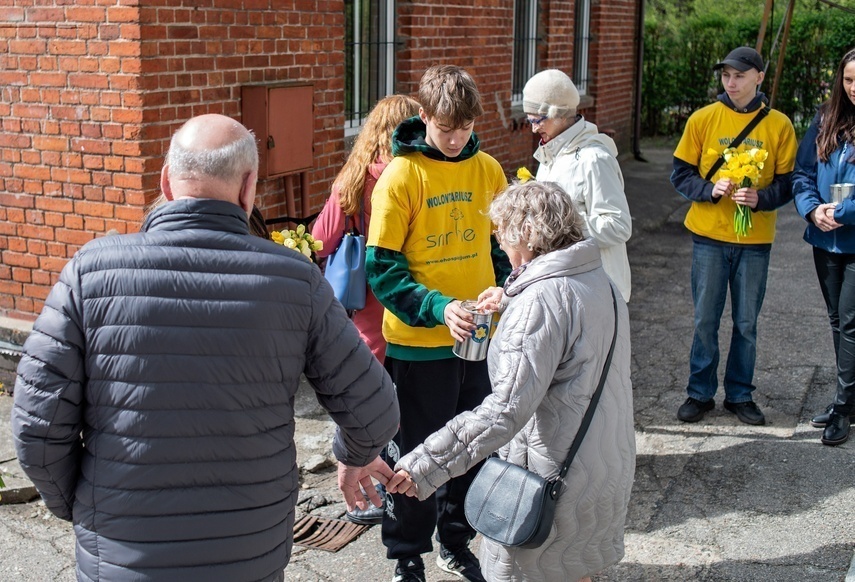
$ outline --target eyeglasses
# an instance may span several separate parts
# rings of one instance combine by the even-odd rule
[[[531,125],[533,126],[540,125],[548,119],[548,116],[543,116],[535,118],[526,116],[526,122]]]
[[[501,243],[500,233],[498,229],[494,230],[493,229],[492,233],[496,240],[500,245]]]

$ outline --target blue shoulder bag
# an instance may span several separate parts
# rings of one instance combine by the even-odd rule
[[[367,287],[365,269],[366,238],[356,227],[354,217],[354,224],[348,232],[347,228],[337,249],[328,256],[324,273],[325,277],[332,287],[336,298],[348,312],[364,309],[365,305]],[[361,224],[364,233],[364,212],[360,212]]]

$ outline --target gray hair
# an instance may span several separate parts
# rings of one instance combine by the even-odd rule
[[[179,142],[178,132],[172,138],[165,162],[169,167],[170,176],[177,178],[189,178],[210,177],[222,180],[230,180],[242,177],[246,172],[257,170],[259,162],[257,146],[253,132],[247,132],[246,134],[228,144],[215,149],[197,150],[184,148]]]
[[[582,240],[583,236],[581,217],[574,207],[570,197],[557,183],[532,181],[522,183],[516,182],[511,185],[491,203],[489,216],[498,229],[500,242],[519,247],[525,246],[537,256],[568,247]]]

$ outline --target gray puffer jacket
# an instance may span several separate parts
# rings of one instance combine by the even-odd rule
[[[294,438],[294,398],[304,371],[322,404],[340,427],[334,445],[334,455],[349,465],[363,465],[377,455],[398,429],[398,406],[391,381],[358,334],[316,266],[295,251],[248,234],[246,215],[238,206],[221,201],[183,199],[155,209],[139,234],[101,238],[86,244],[64,268],[28,338],[18,370],[12,421],[19,460],[53,514],[75,523],[77,574],[80,580],[139,581],[257,581],[277,579],[289,560],[298,484]]]
[[[499,456],[549,479],[557,477],[598,383],[613,335],[614,321],[610,282],[602,268],[597,244],[588,238],[574,246],[535,258],[505,290],[510,299],[488,351],[488,361],[493,393],[475,410],[458,415],[397,464],[414,478],[420,498],[426,498],[451,477],[457,477],[498,449]],[[619,330],[612,363],[603,392],[587,433],[565,479],[551,533],[543,545],[534,549],[508,548],[484,539],[479,548],[484,577],[491,582],[525,581],[574,582],[620,560],[624,553],[624,525],[635,468],[635,448],[630,371],[630,333],[627,307],[617,292]]]

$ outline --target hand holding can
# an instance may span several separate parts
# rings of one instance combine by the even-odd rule
[[[469,335],[464,341],[456,340],[453,348],[453,352],[456,356],[469,361],[479,361],[486,358],[493,317],[493,313],[476,308],[476,301],[470,300],[461,302],[461,307],[471,314],[473,318],[474,328]]]

